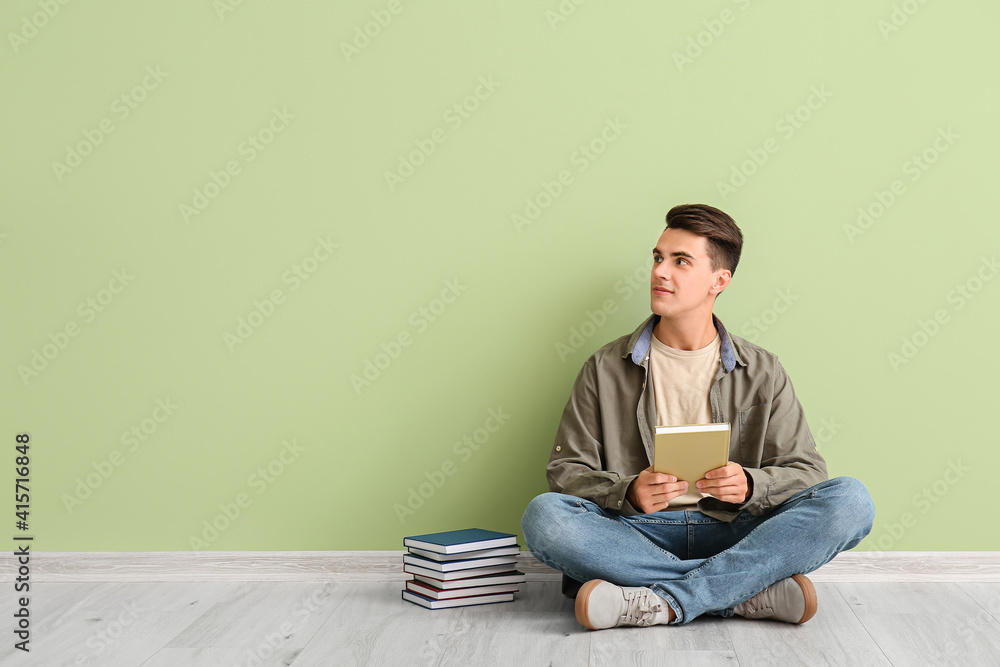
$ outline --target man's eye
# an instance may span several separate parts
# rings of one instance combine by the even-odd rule
[[[653,258],[653,262],[655,263],[659,263],[659,260],[663,259],[659,256],[654,256]]]
[[[678,263],[683,262],[686,264],[689,264],[687,260],[683,258],[678,258]]]

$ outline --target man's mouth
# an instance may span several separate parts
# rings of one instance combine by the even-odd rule
[[[664,288],[654,287],[653,289],[654,293],[661,294],[672,294],[673,292]]]

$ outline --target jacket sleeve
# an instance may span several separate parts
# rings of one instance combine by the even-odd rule
[[[769,409],[751,420],[765,420],[759,463],[747,461],[744,468],[753,480],[752,494],[743,505],[737,506],[741,510],[747,510],[756,515],[761,515],[773,509],[792,496],[828,478],[826,463],[817,449],[802,407],[795,394],[792,383],[784,368],[776,358],[773,376],[772,397]]]
[[[573,495],[590,500],[606,510],[626,514],[638,513],[625,498],[628,487],[637,475],[622,477],[619,473],[605,470],[604,442],[600,409],[598,398],[595,358],[591,357],[584,365],[577,377],[570,397],[563,411],[546,471],[550,491]]]

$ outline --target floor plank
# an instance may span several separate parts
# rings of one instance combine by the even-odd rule
[[[994,618],[1000,621],[1000,584],[996,583],[962,583],[959,587],[972,597],[988,613]]]
[[[446,646],[440,663],[441,667],[491,664],[569,666],[586,665],[588,660],[589,639],[587,630],[575,620],[574,601],[562,595],[560,582],[533,582],[522,585],[513,602],[464,608],[459,612],[458,627],[463,629],[466,636],[452,636]]]
[[[343,583],[258,582],[242,582],[224,598],[219,600],[166,645],[163,650],[143,666],[148,667],[188,664],[187,660],[177,661],[179,656],[189,656],[193,659],[202,660],[202,653],[191,649],[223,649],[236,655],[238,659],[234,664],[287,665],[294,660],[331,614],[353,594],[355,584]]]
[[[152,667],[238,665],[242,666],[415,665],[440,666],[475,665],[723,665],[750,667],[757,665],[1000,665],[1000,583],[818,583],[820,610],[811,621],[798,627],[777,622],[704,616],[682,626],[659,626],[588,631],[575,620],[573,600],[563,596],[558,581],[534,581],[524,584],[513,602],[445,610],[429,610],[401,600],[402,582],[225,582],[73,583],[34,583],[31,601],[32,653],[15,652],[12,642],[0,645],[0,664]],[[2,596],[0,614],[11,620],[14,596]]]
[[[326,667],[330,665],[438,665],[447,644],[456,636],[473,636],[474,642],[481,639],[474,625],[458,623],[463,610],[430,610],[403,600],[401,594],[403,587],[401,581],[375,583],[355,583],[349,600],[329,616],[294,662],[295,667]]]
[[[114,665],[140,665],[215,603],[230,592],[237,584],[177,583],[166,585],[151,583],[120,583],[108,584],[88,583],[32,584],[30,607],[32,615],[30,654],[15,650],[12,642],[5,641],[0,647],[0,664],[25,665],[73,665],[77,667]],[[4,618],[12,618],[5,610]]]
[[[835,665],[849,667],[868,665],[887,666],[892,664],[869,634],[838,589],[843,584],[815,583],[819,608],[812,619],[801,625],[792,625],[770,620],[753,620],[735,617],[726,621],[741,667],[784,665]]]
[[[839,584],[840,588],[857,616],[888,658],[896,665],[952,665],[959,666],[1000,664],[1000,623],[957,583],[894,583],[890,584]]]
[[[727,627],[728,619],[706,616],[702,616],[686,624],[669,626],[659,625],[645,628],[635,627],[612,628],[593,632],[591,640],[591,666],[604,665],[612,666],[622,664],[647,665],[668,664],[737,665],[736,655]]]

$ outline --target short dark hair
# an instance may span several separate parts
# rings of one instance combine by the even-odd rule
[[[666,215],[666,228],[683,229],[706,238],[708,242],[708,252],[713,272],[725,267],[734,275],[740,258],[744,236],[733,219],[726,213],[712,206],[703,204],[685,204],[672,207]]]

